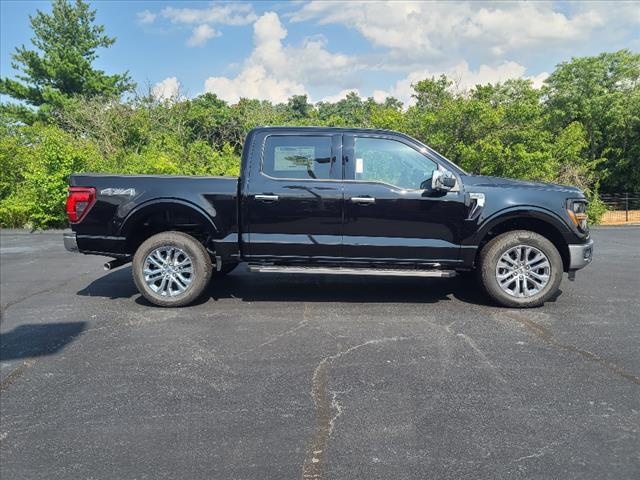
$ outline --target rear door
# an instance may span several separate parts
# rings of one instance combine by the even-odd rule
[[[401,137],[385,136],[381,134],[344,135],[345,175],[345,217],[343,231],[344,256],[353,259],[385,263],[426,263],[457,264],[460,259],[460,229],[467,212],[460,186],[449,192],[435,192],[430,189],[430,178],[435,169],[441,168],[436,159],[429,156],[427,151]]]
[[[257,153],[252,154],[253,161],[260,161],[259,168],[252,168],[244,197],[245,207],[242,211],[244,215],[243,253],[248,259],[285,262],[330,260],[341,256],[343,204],[343,192],[341,152],[342,134],[292,133],[259,135],[256,140]]]

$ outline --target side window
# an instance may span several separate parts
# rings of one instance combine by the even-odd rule
[[[331,137],[325,136],[281,135],[283,136],[269,136],[266,140],[263,156],[262,171],[267,175],[278,178],[311,179],[330,179],[332,166],[331,157]]]
[[[390,184],[405,189],[420,189],[423,182],[431,178],[433,171],[437,169],[436,163],[412,148],[398,141],[387,139],[363,137],[355,137],[355,179],[362,181],[375,181]]]

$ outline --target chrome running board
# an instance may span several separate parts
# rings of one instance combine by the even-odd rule
[[[431,270],[409,269],[357,268],[333,267],[319,267],[285,266],[250,264],[248,269],[252,272],[267,273],[284,273],[307,274],[353,275],[380,276],[415,277],[427,277],[448,278],[456,276],[456,272],[452,270]]]

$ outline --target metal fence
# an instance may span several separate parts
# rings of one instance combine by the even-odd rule
[[[624,192],[625,193],[607,194],[600,195],[601,199],[606,205],[609,210],[605,214],[602,219],[602,224],[613,224],[636,223],[640,223],[640,195],[632,193]]]

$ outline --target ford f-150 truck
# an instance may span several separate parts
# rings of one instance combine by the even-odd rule
[[[432,149],[405,134],[384,130],[310,127],[259,127],[249,132],[242,154],[240,177],[208,177],[82,174],[71,175],[66,208],[71,229],[63,234],[67,250],[113,257],[106,270],[132,261],[133,280],[142,295],[155,305],[168,307],[188,305],[204,292],[212,278],[229,272],[241,262],[247,262],[250,271],[321,274],[450,277],[458,273],[475,271],[484,289],[498,304],[510,307],[538,307],[556,294],[565,271],[572,280],[576,271],[592,261],[593,242],[588,231],[585,195],[576,187],[471,175]]]

